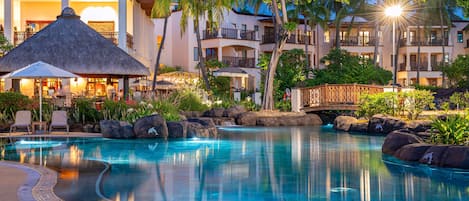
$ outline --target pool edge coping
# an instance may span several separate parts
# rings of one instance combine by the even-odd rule
[[[48,168],[37,165],[21,163],[17,162],[9,161],[0,161],[0,166],[6,166],[18,169],[26,173],[27,177],[25,182],[17,190],[17,194],[20,195],[26,190],[31,194],[33,199],[39,201],[61,201],[61,199],[54,193],[53,189],[57,182],[57,172]],[[30,197],[25,198],[22,196],[18,196],[18,200],[29,200]],[[35,175],[33,175],[33,172],[37,174],[39,178],[35,178]]]

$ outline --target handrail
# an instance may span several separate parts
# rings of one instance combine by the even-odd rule
[[[300,89],[301,93],[301,103],[302,107],[310,107],[310,108],[327,106],[336,105],[356,105],[359,103],[359,99],[361,95],[366,93],[371,94],[383,92],[384,90],[382,86],[371,85],[357,84],[326,84],[318,86],[302,88]]]

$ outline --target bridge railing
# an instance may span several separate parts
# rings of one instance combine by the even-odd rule
[[[383,86],[370,85],[354,84],[327,84],[318,86],[303,88],[297,88],[293,95],[295,95],[295,98],[292,97],[292,110],[300,110],[303,108],[315,108],[333,106],[353,106],[358,104],[359,98],[364,93],[371,94],[383,92],[384,90]],[[294,107],[295,101],[299,106]]]

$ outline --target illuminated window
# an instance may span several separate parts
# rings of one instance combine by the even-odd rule
[[[463,32],[462,31],[458,31],[457,34],[457,42],[459,43],[463,43]]]
[[[329,31],[325,31],[324,34],[324,42],[329,43],[330,41]]]

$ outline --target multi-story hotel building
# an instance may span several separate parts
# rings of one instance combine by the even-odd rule
[[[153,71],[157,48],[160,44],[163,27],[163,20],[149,18],[153,0],[114,0],[94,2],[86,0],[63,1],[41,0],[5,0],[0,2],[0,21],[5,35],[13,44],[17,45],[36,32],[40,30],[56,19],[62,8],[71,6],[83,21],[131,55]],[[260,89],[260,70],[257,65],[260,54],[273,52],[275,34],[271,16],[262,14],[254,14],[243,9],[227,10],[218,29],[214,29],[204,18],[200,19],[203,55],[208,59],[216,59],[231,67],[240,69],[249,76],[242,77],[234,84],[236,88]],[[449,27],[445,26],[442,34],[439,26],[425,26],[418,37],[415,25],[410,24],[400,30],[400,36],[395,45],[398,47],[397,82],[405,87],[416,82],[417,72],[417,46],[420,39],[420,84],[441,86],[443,81],[441,71],[436,67],[443,61],[450,61],[459,55],[469,53],[469,21],[455,19]],[[352,54],[372,59],[377,53],[377,65],[393,72],[392,60],[392,36],[391,25],[382,25],[377,32],[375,23],[357,16],[351,23],[351,17],[346,17],[339,29],[340,46]],[[188,72],[198,72],[197,42],[192,21],[188,20],[187,30],[183,33],[180,25],[181,11],[174,11],[168,19],[167,35],[160,63],[167,66],[178,66]],[[307,49],[310,68],[320,68],[324,67],[320,60],[335,44],[336,27],[331,22],[327,29],[307,26],[305,32],[304,24],[300,23],[288,40],[284,50],[297,49]],[[445,54],[441,52],[444,44]],[[441,37],[445,37],[444,43]]]

